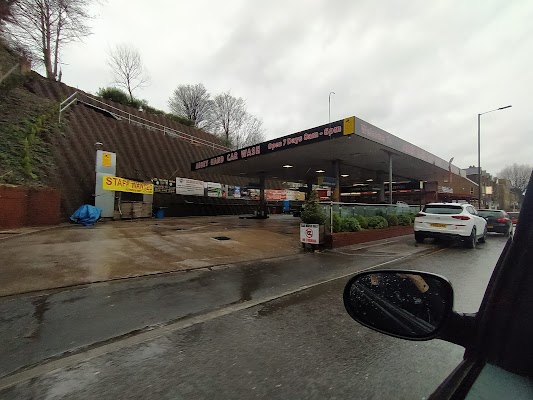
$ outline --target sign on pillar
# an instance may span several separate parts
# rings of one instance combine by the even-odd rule
[[[110,218],[113,217],[115,201],[115,191],[109,190],[105,190],[103,186],[104,178],[106,176],[116,176],[116,153],[101,150],[97,150],[96,155],[95,171],[96,173],[95,196],[95,206],[102,209],[102,217]]]

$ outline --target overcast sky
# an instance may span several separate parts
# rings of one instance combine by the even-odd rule
[[[156,0],[150,1],[108,0],[92,9],[99,16],[91,22],[94,34],[83,42],[70,44],[63,53],[63,82],[93,93],[113,80],[106,62],[108,48],[125,41],[137,47],[151,76],[151,85],[136,94],[153,106],[167,110],[167,100],[177,85],[203,83],[213,95],[226,90],[245,99],[251,112],[263,119],[268,138],[274,138],[328,122],[328,93],[333,90],[331,106],[332,121],[354,115],[447,160],[455,156],[454,164],[462,168],[477,164],[477,113],[512,104],[512,108],[481,116],[482,167],[495,174],[512,162],[532,164],[533,151],[533,1],[366,1],[346,0],[192,1]]]

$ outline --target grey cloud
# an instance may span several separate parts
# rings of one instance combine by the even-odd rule
[[[533,55],[533,3],[527,1],[474,3],[455,1],[372,2],[368,1],[269,1],[185,2],[161,1],[158,8],[128,7],[127,15],[119,16],[121,7],[130,3],[116,0],[108,12],[102,12],[93,36],[81,50],[71,47],[65,56],[71,63],[64,76],[67,83],[73,82],[88,90],[94,90],[110,81],[103,72],[106,59],[100,60],[100,67],[94,58],[102,58],[101,44],[124,41],[131,32],[132,40],[141,52],[152,75],[152,85],[139,94],[155,106],[166,108],[167,100],[176,84],[201,82],[213,93],[229,90],[247,100],[249,109],[263,119],[269,137],[276,137],[324,123],[328,117],[328,92],[335,91],[332,101],[332,119],[356,115],[443,158],[455,157],[455,164],[462,167],[477,163],[477,113],[513,103],[512,109],[482,117],[482,143],[483,167],[495,174],[511,162],[530,163],[533,146],[530,137],[533,72],[530,67]],[[142,20],[141,28],[133,27],[131,21]],[[84,63],[82,58],[92,55],[91,61]]]

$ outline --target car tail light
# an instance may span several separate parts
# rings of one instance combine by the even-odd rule
[[[499,218],[498,217],[497,222],[501,223],[505,223],[509,221],[509,219],[507,218],[501,217],[503,218]]]
[[[452,217],[452,218],[460,220],[468,220],[471,218],[465,215],[455,215],[453,216]]]
[[[425,215],[427,214],[420,212],[416,214],[416,217],[422,217],[427,216]]]

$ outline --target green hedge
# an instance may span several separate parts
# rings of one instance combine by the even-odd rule
[[[375,216],[368,218],[368,227],[371,229],[380,229],[388,227],[388,223],[386,219],[384,217],[380,216]]]
[[[355,218],[357,218],[358,221],[361,228],[364,229],[368,229],[368,223],[367,218],[361,215],[356,215]]]
[[[337,214],[333,214],[332,220],[332,224],[333,232],[337,233],[342,231],[342,218]]]
[[[412,224],[412,220],[411,215],[407,214],[400,214],[398,217],[398,224],[401,226],[408,226]]]
[[[357,218],[353,217],[344,217],[346,218],[342,218],[341,225],[341,230],[344,232],[357,232],[361,230],[361,227]]]
[[[388,215],[386,218],[389,227],[390,226],[398,226],[399,224],[399,218],[395,215],[391,214],[393,215]]]

